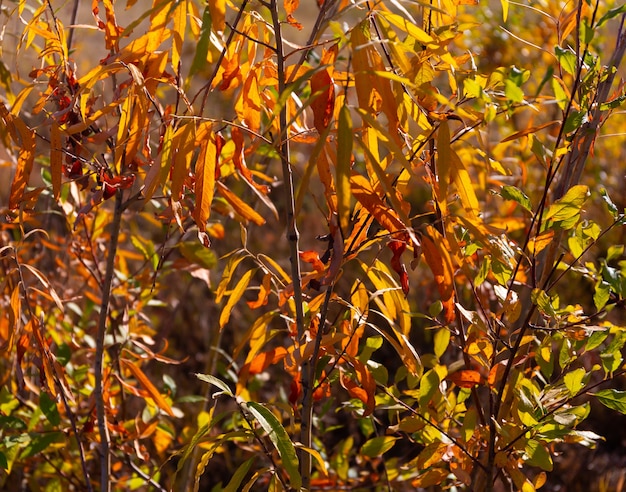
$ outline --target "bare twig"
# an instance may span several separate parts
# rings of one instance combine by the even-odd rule
[[[98,327],[96,343],[96,353],[94,365],[95,381],[94,395],[95,399],[100,441],[100,469],[101,473],[100,482],[102,492],[107,492],[111,491],[110,476],[111,465],[110,452],[110,438],[108,430],[106,412],[103,391],[103,370],[104,348],[113,278],[114,274],[115,259],[117,255],[117,248],[121,225],[121,219],[124,206],[122,191],[117,191],[113,217],[111,224],[111,231],[105,275],[102,290],[102,297],[98,322]]]

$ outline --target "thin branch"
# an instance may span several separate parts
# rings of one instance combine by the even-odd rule
[[[294,299],[298,340],[303,346],[306,342],[306,336],[304,328],[303,297],[301,282],[301,270],[299,254],[299,233],[297,228],[295,210],[294,183],[290,160],[289,129],[287,121],[287,105],[285,101],[281,108],[279,118],[279,153],[281,158],[284,187],[284,191],[286,222],[286,234],[290,249],[291,276],[294,293]],[[281,24],[279,18],[277,0],[271,0],[270,7],[276,43],[276,54],[278,89],[279,98],[283,96],[287,88],[287,80],[285,70],[285,60]],[[305,489],[309,489],[311,470],[311,455],[307,452],[299,449],[300,471]],[[307,448],[311,448],[311,422],[301,422],[301,444]],[[311,379],[310,372],[315,370],[312,366],[312,361],[304,361],[302,367],[302,380],[306,385]],[[309,398],[308,393],[312,392],[312,387],[303,387],[303,419],[305,419],[304,410],[304,403]]]
[[[111,231],[105,275],[102,290],[102,297],[98,322],[96,345],[96,351],[94,367],[95,377],[95,385],[94,392],[100,440],[100,467],[101,475],[100,480],[101,492],[107,492],[111,491],[110,476],[111,467],[110,448],[110,438],[108,430],[106,412],[103,391],[103,375],[104,349],[112,286],[117,249],[121,225],[121,219],[124,206],[122,191],[117,191],[113,218],[111,224]]]

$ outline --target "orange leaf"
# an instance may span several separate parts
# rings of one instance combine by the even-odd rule
[[[249,220],[258,225],[262,225],[266,222],[264,218],[231,191],[221,182],[217,182],[218,187],[218,191],[228,202],[238,214],[246,220]]]
[[[506,366],[506,362],[502,361],[493,366],[489,373],[488,378],[488,383],[491,388],[494,388],[501,379],[504,373]]]
[[[256,309],[267,304],[269,296],[271,292],[271,281],[272,275],[268,272],[264,277],[260,288],[258,297],[256,301],[248,301],[247,304],[250,309]]]
[[[301,259],[306,262],[311,264],[317,272],[323,272],[325,269],[325,264],[320,260],[318,252],[312,251],[304,251],[299,253]]]
[[[433,226],[427,226],[427,232],[432,237],[422,236],[422,246],[425,260],[434,275],[445,311],[445,318],[448,323],[455,321],[454,296],[454,272],[451,258],[444,239],[438,231]]]
[[[320,134],[328,127],[333,116],[335,103],[335,94],[333,81],[327,69],[324,69],[315,73],[311,78],[310,82],[311,88],[311,92],[314,98],[311,103],[311,108],[314,115],[314,125]]]
[[[253,375],[259,374],[266,370],[271,365],[283,359],[287,354],[287,350],[283,347],[277,347],[265,352],[260,353],[248,364],[248,374]]]
[[[353,380],[342,372],[340,378],[341,384],[349,393],[351,397],[361,400],[365,405],[365,411],[363,416],[371,415],[375,407],[375,397],[376,383],[368,367],[357,359],[353,359],[352,363],[360,386],[356,384]]]
[[[296,21],[292,14],[298,8],[299,4],[299,0],[284,0],[284,7],[287,14],[286,19],[289,24],[296,28],[300,30],[302,29],[302,25]]]
[[[208,2],[208,6],[211,16],[212,26],[214,31],[218,32],[224,30],[225,26],[225,20],[226,0],[212,0]]]
[[[377,193],[373,189],[368,179],[358,174],[351,175],[351,189],[352,193],[355,197],[363,206],[379,223],[382,227],[390,232],[395,232],[401,230],[405,230],[406,228],[394,210],[384,203]]]
[[[449,375],[447,379],[452,381],[453,383],[462,388],[471,388],[481,383],[481,376],[479,372],[474,370],[461,370],[456,372]]]
[[[194,212],[194,218],[197,224],[202,243],[208,247],[210,242],[206,233],[206,224],[210,215],[210,211],[215,189],[215,172],[218,165],[219,158],[219,154],[217,150],[216,139],[221,137],[212,132],[202,142],[198,159],[196,164],[195,175],[195,188],[196,202]]]
[[[253,70],[246,79],[238,100],[235,106],[235,109],[242,123],[255,133],[259,131],[261,123],[261,114],[262,108],[257,77]]]
[[[158,407],[172,417],[175,417],[171,407],[167,401],[139,367],[130,361],[122,358],[119,359],[122,366],[130,372],[145,389]]]
[[[11,187],[9,203],[9,207],[12,211],[18,208],[24,194],[33,166],[35,154],[35,136],[33,131],[18,117],[13,116],[2,102],[0,102],[0,117],[9,131],[15,144],[19,146],[18,160],[15,175]]]

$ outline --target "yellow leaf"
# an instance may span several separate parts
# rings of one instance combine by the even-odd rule
[[[219,32],[223,31],[225,27],[225,20],[226,0],[212,0],[208,2],[209,9],[211,16],[212,24],[214,31]]]
[[[57,121],[53,121],[51,126],[50,135],[50,169],[54,200],[59,198],[62,179],[63,154],[62,151],[62,137],[60,127]]]
[[[263,225],[266,221],[260,214],[238,197],[222,183],[218,181],[217,186],[218,191],[222,197],[226,200],[241,217],[245,219],[253,222],[258,225]]]
[[[528,244],[528,249],[531,255],[536,255],[539,253],[552,242],[555,234],[554,230],[550,229],[550,230],[545,231],[531,239]]]
[[[247,270],[235,286],[231,292],[227,302],[226,303],[220,314],[219,321],[219,327],[221,331],[229,320],[233,309],[236,304],[242,297],[246,289],[255,270]]]
[[[432,37],[422,29],[412,23],[407,19],[399,15],[382,11],[378,13],[399,29],[415,39],[418,42],[425,45],[428,44],[436,42]]]
[[[148,393],[158,407],[172,417],[175,417],[171,407],[167,401],[154,385],[151,382],[142,370],[137,365],[130,361],[122,358],[119,359],[122,366],[130,372],[138,381],[141,385]]]
[[[450,154],[452,170],[452,177],[460,197],[462,205],[464,209],[471,218],[476,218],[479,209],[479,205],[469,173],[463,163],[454,150],[451,150]]]
[[[177,73],[179,69],[179,63],[181,58],[183,46],[183,42],[185,38],[185,34],[187,19],[187,0],[183,0],[178,2],[173,14],[173,29],[172,52],[172,66]]]

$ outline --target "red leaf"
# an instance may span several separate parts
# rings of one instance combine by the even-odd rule
[[[405,295],[408,295],[409,289],[409,281],[407,271],[404,265],[401,261],[401,256],[406,248],[406,242],[401,240],[396,239],[389,242],[387,245],[393,253],[393,256],[390,263],[392,268],[400,277],[402,289]]]

